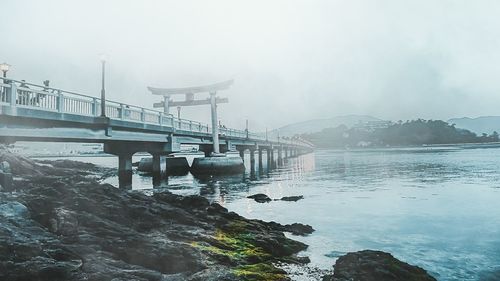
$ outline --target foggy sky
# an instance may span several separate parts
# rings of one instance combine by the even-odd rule
[[[219,117],[226,126],[243,128],[247,117],[253,130],[276,127],[303,120],[350,114],[367,114],[390,120],[421,118],[438,119],[467,116],[500,115],[500,1],[417,0],[367,1],[255,1],[184,1],[42,1],[0,0],[0,60],[11,64],[10,77],[39,83],[46,79],[51,80],[51,86],[99,96],[100,53],[108,54],[107,98],[147,107],[160,100],[148,93],[146,86],[173,87],[206,84],[235,78],[235,85],[220,95],[229,97],[230,103],[219,106]],[[209,106],[183,110],[182,117],[209,122]]]

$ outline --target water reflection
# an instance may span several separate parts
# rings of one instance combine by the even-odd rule
[[[311,258],[312,264],[324,268],[331,268],[335,258],[342,253],[369,248],[391,252],[398,258],[428,269],[438,280],[496,280],[500,263],[500,178],[500,148],[476,149],[453,148],[425,148],[347,151],[318,150],[314,153],[295,158],[283,159],[283,165],[263,162],[252,169],[249,154],[244,155],[246,168],[245,173],[230,176],[196,177],[190,174],[182,176],[169,176],[167,182],[159,185],[177,194],[200,194],[246,217],[287,223],[300,222],[312,225],[318,231],[307,237],[295,237],[310,246],[305,254]],[[304,199],[297,202],[274,201],[266,204],[260,204],[245,197],[257,193],[264,193],[273,198],[295,195],[304,195]],[[133,173],[133,188],[152,188],[152,179]],[[112,159],[110,166],[116,167],[116,160]]]

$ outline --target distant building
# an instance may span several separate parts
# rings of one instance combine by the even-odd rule
[[[374,130],[379,129],[387,128],[393,124],[393,122],[389,121],[379,120],[381,121],[373,121],[359,122],[354,125],[353,126],[352,128],[361,130],[369,132],[373,132]]]

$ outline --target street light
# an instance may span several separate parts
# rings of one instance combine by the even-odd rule
[[[10,65],[6,63],[2,63],[1,65],[0,63],[0,69],[3,73],[3,78],[6,78],[6,74],[8,71],[10,67]]]
[[[101,98],[101,117],[106,117],[106,107],[105,102],[106,98],[105,97],[105,70],[106,56],[103,54],[101,54],[100,58],[102,66],[102,79]]]

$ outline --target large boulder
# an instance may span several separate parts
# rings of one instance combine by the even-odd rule
[[[419,267],[411,265],[394,258],[391,254],[379,251],[367,250],[357,252],[349,253],[339,258],[334,267],[334,275],[323,276],[323,281],[436,281],[436,279],[428,274],[425,270]]]
[[[271,201],[272,201],[272,199],[266,195],[261,193],[257,193],[259,194],[250,195],[252,196],[247,196],[247,198],[252,199],[259,203],[267,203]]]

